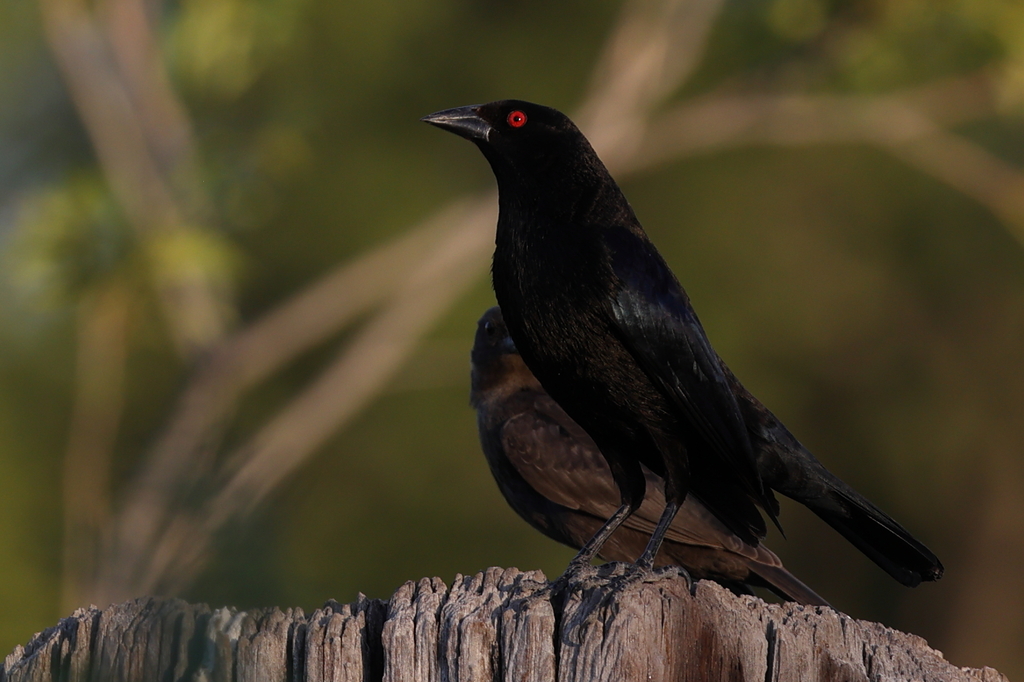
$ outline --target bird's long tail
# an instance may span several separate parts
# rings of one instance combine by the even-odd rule
[[[915,586],[924,581],[934,581],[942,577],[944,567],[935,555],[894,520],[826,469],[788,430],[780,421],[751,394],[732,374],[728,374],[733,390],[738,399],[756,451],[758,470],[764,483],[773,489],[805,505],[898,581],[906,586]]]
[[[906,531],[902,526],[840,480],[826,471],[828,478],[823,482],[824,494],[798,499],[899,582],[912,587],[923,581],[935,581],[943,575],[943,566],[935,555]]]
[[[800,444],[774,416],[767,412],[771,419],[761,422],[757,435],[758,445],[758,467],[766,484],[781,493],[805,505],[900,583],[913,587],[924,581],[935,581],[943,575],[943,566],[936,556],[898,523],[830,472]]]

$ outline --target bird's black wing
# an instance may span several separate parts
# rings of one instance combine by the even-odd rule
[[[778,508],[773,496],[762,484],[743,418],[724,371],[683,289],[661,257],[647,239],[626,227],[611,227],[604,232],[609,262],[618,283],[611,305],[613,325],[621,340],[651,379],[681,411],[687,423],[705,446],[706,453],[690,453],[690,470],[700,465],[699,457],[713,457],[725,464],[729,473],[738,480],[749,496],[759,502],[774,521]],[[748,511],[725,509],[736,506],[736,500],[706,499],[716,495],[704,493],[704,500],[733,530],[746,539],[763,533],[763,521],[755,521]],[[747,525],[746,533],[736,527]]]

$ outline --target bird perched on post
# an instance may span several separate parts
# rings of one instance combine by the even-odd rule
[[[731,533],[755,547],[767,532],[759,507],[777,524],[778,505],[773,489],[804,503],[904,585],[940,578],[943,569],[937,558],[896,523],[824,469],[763,406],[747,393],[713,350],[682,286],[646,235],[627,200],[581,132],[567,116],[553,109],[515,99],[436,112],[422,120],[474,141],[491,165],[499,188],[499,215],[492,271],[494,290],[509,332],[523,359],[548,393],[594,440],[607,462],[620,493],[620,505],[569,564],[567,576],[589,563],[620,524],[642,506],[648,485],[641,464],[664,480],[665,509],[636,565],[649,568],[686,496],[693,494]]]
[[[525,521],[545,535],[578,550],[588,541],[619,505],[619,495],[609,467],[591,438],[553,401],[526,366],[508,334],[499,307],[492,307],[480,318],[473,347],[471,403],[477,412],[480,441],[491,471],[505,500]],[[828,605],[826,601],[785,569],[777,556],[763,545],[753,546],[736,537],[693,496],[687,498],[672,523],[654,565],[682,565],[694,579],[713,579],[738,592],[749,592],[748,585],[767,587],[784,599],[810,605]],[[606,560],[630,562],[642,552],[665,504],[662,479],[644,467],[648,490],[642,506],[609,537],[599,553]]]

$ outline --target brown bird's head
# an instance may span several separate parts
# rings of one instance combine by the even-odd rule
[[[494,306],[485,312],[478,322],[474,345],[471,354],[472,371],[471,386],[471,403],[475,407],[486,401],[507,395],[512,392],[526,388],[539,389],[540,385],[520,356],[507,330],[499,306]]]

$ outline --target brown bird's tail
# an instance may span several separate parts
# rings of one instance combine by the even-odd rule
[[[768,589],[783,599],[811,606],[831,606],[827,601],[783,567],[764,564],[751,564],[750,569],[762,582],[751,579],[750,584],[759,585]]]

